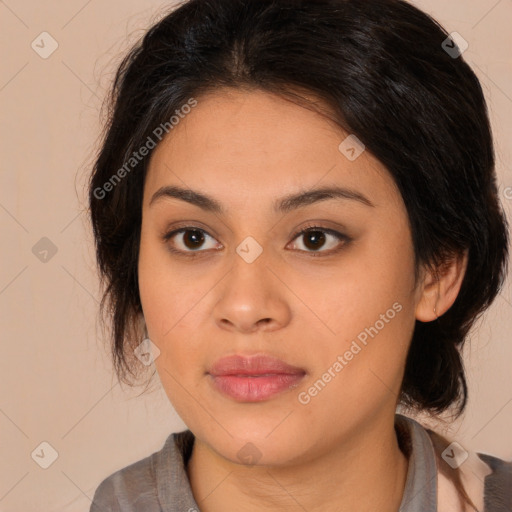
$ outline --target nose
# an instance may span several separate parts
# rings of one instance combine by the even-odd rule
[[[278,277],[279,273],[263,254],[250,264],[237,255],[231,270],[217,288],[219,297],[214,307],[214,316],[216,324],[223,330],[242,333],[252,333],[260,331],[268,332],[282,328],[290,322],[292,314],[287,294],[288,289]]]

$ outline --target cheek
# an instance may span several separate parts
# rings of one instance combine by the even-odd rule
[[[173,270],[171,259],[157,242],[148,239],[142,231],[138,268],[139,292],[143,311],[150,339],[156,344],[160,351],[160,355],[155,362],[158,367],[163,365],[171,372],[182,371],[186,358],[191,359],[196,348],[190,335],[193,328],[194,307],[198,307],[203,294],[202,286],[195,286],[193,281],[184,273]]]
[[[314,354],[314,370],[306,386],[298,390],[300,405],[314,424],[320,417],[334,424],[345,424],[349,415],[368,418],[384,407],[394,408],[400,389],[407,351],[414,327],[414,308],[406,294],[387,293],[385,288],[373,294],[366,294],[364,288],[354,288],[351,301],[342,292],[337,295],[339,308],[330,308],[331,327],[335,334],[314,337],[314,352],[309,345],[309,358]]]
[[[193,301],[196,295],[196,302],[200,297],[200,291],[196,285],[193,276],[187,276],[185,266],[174,263],[163,242],[160,242],[154,234],[150,234],[143,226],[141,237],[138,266],[139,293],[146,322],[151,329],[150,333],[156,338],[161,339],[166,335],[171,333],[180,318],[185,315],[188,304]]]
[[[315,377],[329,382],[318,403],[327,406],[330,401],[342,397],[347,404],[364,408],[370,405],[366,400],[376,400],[375,404],[398,392],[409,344],[415,326],[413,284],[414,261],[412,249],[404,238],[396,237],[394,243],[389,243],[385,240],[367,239],[365,247],[360,246],[350,254],[346,254],[342,264],[328,278],[324,278],[309,290],[309,297],[317,314],[330,329],[322,336],[315,337],[315,356],[319,363]],[[335,374],[336,378],[330,378],[329,369]]]
[[[396,237],[393,243],[383,238],[368,237],[349,250],[341,257],[338,265],[332,267],[328,272],[313,270],[310,275],[303,273],[297,279],[296,288],[311,306],[325,325],[332,335],[345,339],[354,337],[366,327],[372,325],[396,303],[400,304],[404,311],[398,324],[407,316],[413,316],[414,296],[413,292],[414,282],[414,263],[412,249],[404,238]],[[405,324],[410,326],[410,317]]]

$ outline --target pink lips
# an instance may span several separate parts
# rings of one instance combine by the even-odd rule
[[[219,359],[208,372],[216,389],[238,401],[255,402],[265,400],[285,390],[295,387],[306,373],[304,369],[289,365],[283,361],[273,357],[264,355],[258,355],[250,357],[246,357],[239,355],[234,355]]]

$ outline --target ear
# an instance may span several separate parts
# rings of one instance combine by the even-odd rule
[[[468,249],[463,252],[456,255],[450,260],[434,270],[424,270],[423,275],[422,282],[419,288],[419,298],[416,307],[416,319],[423,322],[430,322],[441,316],[453,305],[459,292],[466,271],[468,259]]]

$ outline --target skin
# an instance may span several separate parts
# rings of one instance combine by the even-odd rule
[[[219,90],[198,99],[198,103],[153,152],[144,189],[139,268],[140,295],[149,336],[162,352],[154,362],[169,400],[196,438],[187,472],[196,501],[203,512],[230,511],[393,511],[400,507],[409,462],[399,449],[394,428],[394,415],[415,320],[430,321],[443,314],[456,299],[467,261],[456,257],[437,280],[424,268],[418,283],[414,283],[414,255],[406,208],[389,172],[366,150],[352,162],[337,148],[348,135],[322,115],[264,91]],[[307,371],[299,386],[257,403],[238,402],[214,390],[206,371],[213,362],[224,355],[268,353]],[[372,326],[397,302],[403,307],[307,405],[298,401],[298,394],[308,390],[367,327]],[[355,200],[328,199],[285,213],[274,213],[273,202],[282,196],[326,185],[336,185],[356,190],[373,202],[373,208]],[[154,192],[166,185],[184,186],[214,197],[225,209],[225,213],[212,213],[177,198],[162,198],[149,205]],[[164,233],[187,225],[207,231],[201,253],[194,258],[173,254],[168,247],[193,252],[181,233],[164,242]],[[292,236],[312,222],[352,237],[349,243],[329,235],[315,252],[328,255],[316,257],[306,235]],[[252,236],[264,251],[250,264],[237,254],[236,247],[248,236]],[[262,454],[255,464],[243,463],[236,453],[250,441]]]

